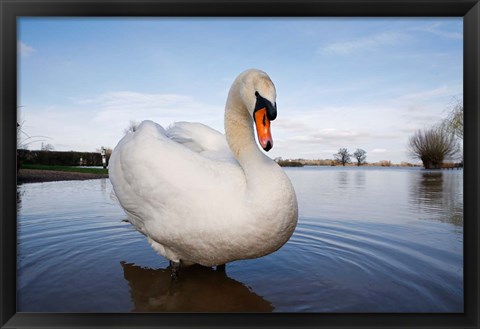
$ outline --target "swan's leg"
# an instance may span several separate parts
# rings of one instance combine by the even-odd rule
[[[216,267],[216,271],[223,272],[227,271],[226,270],[226,264],[221,264],[223,265],[217,265]]]
[[[171,276],[173,280],[177,280],[178,278],[179,271],[180,265],[180,261],[176,262],[177,261],[172,261],[170,260],[169,262],[172,269],[172,271]]]
[[[172,278],[176,280],[178,277],[180,266],[180,261],[174,261],[170,260],[169,263],[172,271],[171,276]]]

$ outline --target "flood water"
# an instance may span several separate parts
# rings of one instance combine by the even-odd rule
[[[463,312],[463,170],[431,171],[414,168],[305,167],[301,168],[285,168],[295,188],[299,204],[299,222],[294,234],[287,244],[273,254],[257,259],[227,263],[226,272],[195,266],[181,271],[178,281],[172,281],[167,261],[152,250],[143,235],[133,229],[120,207],[110,197],[112,188],[108,179],[23,184],[18,187],[17,312],[26,312],[309,312]]]

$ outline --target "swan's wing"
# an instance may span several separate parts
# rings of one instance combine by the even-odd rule
[[[176,122],[167,129],[165,134],[172,140],[205,157],[216,160],[234,162],[235,164],[236,161],[231,152],[226,141],[225,135],[214,129],[200,123],[182,122]]]
[[[195,152],[167,136],[166,131],[159,125],[151,121],[144,121],[139,126],[136,132],[128,134],[123,138],[115,148],[111,156],[109,166],[109,175],[116,195],[122,206],[129,216],[129,220],[138,230],[146,235],[150,235],[153,230],[158,230],[157,235],[161,234],[162,226],[147,223],[155,218],[189,218],[191,209],[203,209],[207,212],[211,203],[227,195],[236,196],[247,187],[243,171],[237,162],[221,161],[206,157],[199,152]],[[204,150],[206,145],[211,145],[209,151],[218,144],[219,136],[204,144]],[[161,225],[183,225],[179,223],[165,223]],[[235,201],[233,197],[223,202]],[[233,204],[224,206],[232,208]],[[176,215],[170,216],[173,211]],[[217,152],[216,155],[225,153]],[[196,143],[198,147],[202,144]]]

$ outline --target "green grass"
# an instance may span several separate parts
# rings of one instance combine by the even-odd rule
[[[77,172],[84,173],[101,174],[108,174],[108,169],[98,168],[83,168],[68,166],[45,165],[40,165],[24,164],[22,166],[23,169],[52,170],[58,171]]]

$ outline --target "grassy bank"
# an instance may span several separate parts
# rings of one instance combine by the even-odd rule
[[[40,170],[49,170],[58,171],[73,172],[86,173],[95,174],[99,174],[103,175],[108,174],[108,169],[98,168],[78,167],[70,166],[66,166],[44,165],[37,165],[23,164],[21,168],[25,169]]]

